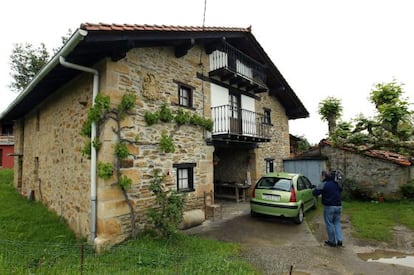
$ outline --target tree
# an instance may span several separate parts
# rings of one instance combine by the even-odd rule
[[[69,39],[73,33],[74,32],[70,29],[68,29],[67,33],[63,36],[61,38],[61,46],[53,49],[53,55],[55,55],[66,43]]]
[[[23,44],[15,44],[10,57],[11,72],[10,74],[13,79],[12,83],[10,84],[10,88],[15,91],[18,92],[22,91],[29,83],[40,70],[47,62],[49,58],[49,54],[44,43],[41,43],[39,47],[35,48],[32,44],[28,43]]]
[[[380,149],[396,152],[407,155],[414,155],[414,121],[413,112],[409,110],[409,104],[406,100],[402,98],[403,94],[402,84],[398,84],[395,80],[389,83],[376,84],[370,94],[370,100],[376,106],[377,114],[372,118],[368,118],[361,115],[357,116],[352,122],[341,122],[331,137],[335,144],[351,146],[361,150]]]
[[[383,84],[377,84],[371,92],[370,99],[372,103],[374,103],[378,112],[378,119],[382,127],[397,136],[401,139],[406,139],[408,138],[406,129],[403,125],[410,124],[410,117],[412,113],[408,109],[409,104],[406,100],[401,98],[403,93],[402,86],[404,84],[398,84],[394,81],[389,83]]]
[[[11,73],[10,74],[13,79],[9,87],[16,92],[24,90],[29,83],[34,77],[49,60],[50,55],[48,52],[44,43],[41,43],[39,47],[35,48],[32,44],[28,43],[20,43],[18,44],[14,44],[14,47],[10,56]],[[61,37],[61,46],[58,47],[52,50],[53,54],[56,54],[60,49],[69,39],[72,33],[72,29],[68,29],[66,35]]]
[[[327,97],[327,98],[323,100],[319,103],[319,107],[318,112],[321,116],[321,119],[324,120],[328,121],[328,126],[329,136],[331,136],[335,130],[336,126],[336,122],[341,116],[343,108],[340,100],[333,97]]]
[[[306,138],[307,137],[301,136],[297,137],[299,138],[298,147],[298,153],[306,151],[310,149],[311,147],[311,146],[309,142]]]

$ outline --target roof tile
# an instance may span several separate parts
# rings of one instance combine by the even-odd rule
[[[155,25],[123,24],[116,24],[94,23],[83,23],[79,28],[90,31],[160,31],[183,32],[198,32],[202,31],[215,32],[224,32],[228,31],[237,32],[251,32],[251,28],[225,27],[212,27],[190,26],[185,26],[163,25]]]
[[[362,151],[361,153],[368,156],[387,161],[403,166],[410,166],[411,164],[410,159],[403,155],[394,152],[382,150],[375,150],[374,149],[370,150]],[[333,147],[334,146],[330,141],[323,139],[320,143],[320,145],[328,145]],[[347,147],[337,147],[337,148],[349,151],[352,151],[357,152],[357,148]]]

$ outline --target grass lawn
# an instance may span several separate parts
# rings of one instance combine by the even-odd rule
[[[143,234],[136,240],[123,243],[100,255],[96,254],[93,249],[82,240],[78,240],[68,227],[63,219],[46,209],[42,204],[28,200],[17,193],[12,185],[13,175],[12,171],[7,169],[0,169],[0,274],[81,274],[112,274],[260,274],[255,269],[243,260],[240,256],[241,247],[237,244],[225,243],[182,234],[178,234],[169,239],[157,239],[148,234]],[[414,231],[414,201],[408,201],[376,203],[353,201],[344,201],[343,206],[344,215],[350,215],[352,225],[355,230],[355,237],[368,240],[390,241],[393,225],[402,224]],[[308,211],[306,220],[310,221],[318,215],[322,215],[323,207],[321,203],[316,211]]]
[[[121,244],[102,254],[95,254],[94,250],[81,240],[77,240],[74,234],[67,227],[64,220],[46,209],[42,204],[28,200],[17,193],[12,186],[13,172],[9,170],[0,168],[0,274],[80,274],[82,266],[82,274],[259,274],[256,270],[240,258],[241,247],[236,244],[225,243],[182,234],[178,234],[169,239],[157,239],[148,234],[140,235],[138,239]]]
[[[355,230],[354,235],[357,238],[369,240],[384,241],[390,241],[392,238],[392,230],[395,225],[401,224],[414,231],[414,201],[394,201],[375,203],[368,201],[364,202],[358,201],[345,201],[343,204],[344,214],[349,215],[351,218],[352,225]]]
[[[353,235],[356,238],[365,240],[384,241],[391,241],[392,237],[392,230],[394,226],[401,224],[414,231],[414,201],[403,200],[401,201],[387,201],[379,203],[368,201],[343,201],[343,215],[346,215],[350,217],[352,226],[354,230]],[[316,216],[323,215],[323,206],[321,202],[321,198],[319,198],[319,203],[318,208],[314,211],[309,211],[306,216],[312,231],[312,221]]]

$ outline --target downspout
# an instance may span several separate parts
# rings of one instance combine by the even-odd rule
[[[91,155],[90,186],[91,216],[91,221],[90,228],[91,232],[90,237],[90,243],[93,244],[96,236],[96,230],[97,208],[97,185],[96,181],[97,161],[97,156],[96,149],[93,145],[97,132],[96,127],[96,123],[92,121],[91,130]],[[98,70],[80,65],[67,62],[63,56],[60,56],[59,61],[62,66],[73,69],[93,74],[93,87],[92,102],[92,106],[94,106],[96,97],[98,93],[99,83],[99,74]]]

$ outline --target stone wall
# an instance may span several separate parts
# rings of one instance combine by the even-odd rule
[[[321,154],[329,158],[326,168],[335,170],[340,169],[345,174],[345,178],[355,183],[355,186],[364,192],[369,196],[374,198],[379,193],[383,193],[386,198],[401,198],[400,186],[406,183],[410,178],[410,168],[408,167],[400,166],[391,162],[367,156],[350,151],[338,149],[330,146],[321,146]]]
[[[194,192],[187,193],[185,197],[186,202],[185,211],[196,208],[203,209],[204,191],[213,190],[213,172],[212,155],[214,148],[207,145],[204,139],[204,131],[201,127],[186,125],[178,127],[175,122],[167,123],[162,122],[148,127],[144,119],[145,112],[156,112],[165,102],[172,111],[178,110],[178,82],[194,87],[193,94],[193,108],[184,110],[205,117],[210,115],[209,84],[202,81],[196,77],[196,73],[202,71],[203,67],[199,66],[201,48],[195,47],[182,58],[175,58],[173,48],[156,48],[134,49],[127,53],[127,57],[117,62],[107,61],[105,83],[101,90],[102,94],[110,96],[115,105],[126,91],[137,95],[136,108],[131,112],[135,113],[127,118],[122,122],[122,127],[128,127],[123,133],[123,138],[131,140],[138,138],[138,144],[129,146],[129,150],[134,154],[120,172],[132,179],[133,183],[128,192],[129,197],[137,216],[137,226],[141,229],[145,228],[147,221],[146,213],[154,204],[154,197],[148,189],[155,169],[160,169],[161,173],[166,174],[165,184],[168,189],[176,191],[176,170],[172,164],[187,163],[195,163],[194,174]],[[130,233],[129,209],[118,187],[112,184],[114,179],[104,181],[99,178],[98,193],[98,235],[101,240],[112,240],[117,236],[124,238]],[[116,137],[112,130],[113,123],[107,122],[101,136],[103,144],[99,154],[99,161],[106,162],[113,161],[113,146],[116,141]],[[159,148],[161,133],[165,133],[173,138],[175,153],[162,153]],[[202,61],[207,65],[208,60],[204,54]]]
[[[86,237],[90,230],[89,220],[90,206],[89,200],[90,180],[90,161],[80,153],[85,141],[80,134],[81,126],[85,120],[88,107],[91,103],[92,91],[92,76],[86,75],[63,87],[60,91],[53,95],[22,119],[16,123],[16,152],[23,154],[20,162],[16,156],[15,167],[15,185],[25,197],[34,194],[36,200],[40,201],[57,214],[64,217],[68,224],[78,236]]]
[[[258,148],[255,150],[256,156],[256,174],[251,176],[257,181],[265,171],[265,158],[274,158],[274,171],[283,171],[283,159],[289,157],[290,153],[289,128],[288,119],[286,115],[285,108],[277,101],[275,97],[270,96],[266,93],[261,95],[261,99],[256,102],[256,110],[263,113],[263,108],[267,108],[271,110],[271,124],[273,125],[271,128],[271,142],[260,143]]]

